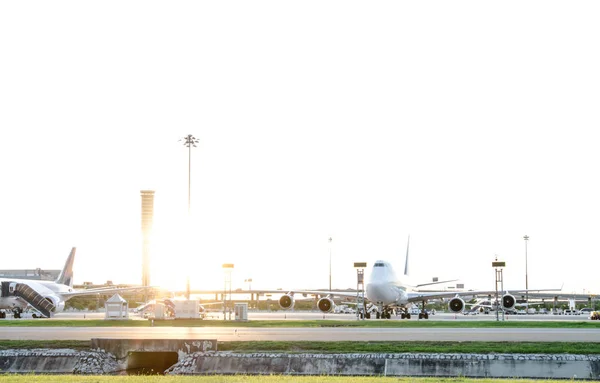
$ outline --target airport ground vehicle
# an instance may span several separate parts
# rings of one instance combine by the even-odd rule
[[[580,315],[580,312],[576,310],[572,309],[565,309],[563,313],[565,315]]]

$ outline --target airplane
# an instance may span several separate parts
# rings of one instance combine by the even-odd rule
[[[64,310],[66,301],[76,296],[80,296],[101,294],[109,294],[146,288],[144,287],[120,288],[98,288],[79,290],[73,289],[73,265],[75,257],[76,248],[73,247],[67,259],[64,267],[56,280],[52,281],[22,279],[0,278],[0,319],[6,318],[7,312],[12,312],[14,318],[20,318],[23,311],[29,307],[33,307],[38,314],[34,314],[34,318],[40,316],[48,318],[59,312]]]
[[[449,310],[454,313],[461,313],[467,305],[463,298],[469,296],[495,294],[495,291],[467,291],[463,292],[433,291],[419,291],[420,287],[430,285],[451,282],[447,281],[432,282],[411,286],[404,283],[398,278],[390,262],[383,260],[377,260],[372,267],[369,280],[366,285],[366,293],[363,301],[371,302],[368,307],[364,302],[364,307],[360,316],[369,319],[374,312],[376,319],[390,319],[392,313],[400,314],[402,319],[411,319],[409,307],[417,303],[422,303],[421,311],[418,315],[419,319],[428,319],[429,315],[425,309],[425,305],[428,300],[442,300],[449,299],[448,304]],[[297,291],[304,294],[314,294],[322,296],[317,302],[317,307],[324,313],[333,311],[335,307],[333,296],[356,297],[356,292],[350,293],[314,291]],[[508,310],[515,307],[517,300],[508,290],[502,294],[501,303],[504,308]],[[279,298],[279,305],[284,309],[293,308],[295,291],[291,291]],[[536,291],[556,291],[559,289],[530,289],[528,290],[514,290],[513,293],[520,293]],[[408,277],[408,244],[405,264],[404,275]]]

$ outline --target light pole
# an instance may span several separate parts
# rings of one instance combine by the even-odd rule
[[[190,134],[178,141],[184,141],[185,139],[184,146],[188,147],[188,225],[192,224],[191,223],[191,151],[192,145],[194,148],[199,141],[194,136]],[[186,299],[190,300],[190,278],[188,274],[186,285]]]
[[[332,239],[330,236],[329,241],[329,291],[331,291],[332,287],[332,252],[331,245]]]
[[[364,270],[368,264],[365,262],[355,262],[354,267],[357,272],[357,286],[356,309],[356,315],[357,319],[365,319],[366,315],[366,309],[364,299]]]
[[[197,148],[196,144],[200,141],[190,134],[185,137],[179,140],[180,141],[185,140],[184,146],[188,147],[188,203],[188,215],[191,210],[191,150],[192,146]]]
[[[226,313],[229,311],[229,317],[231,321],[231,313],[228,309],[227,300],[227,294],[229,291],[229,300],[231,304],[231,273],[235,265],[231,263],[227,263],[222,265],[224,273],[224,279],[223,302],[223,320],[226,320]]]
[[[250,303],[254,302],[253,301],[254,296],[252,292],[251,286],[252,280],[252,278],[248,278],[244,280],[244,283],[248,283],[248,289],[250,293]]]
[[[528,308],[528,278],[527,259],[527,246],[529,238],[528,234],[527,236],[526,234],[523,238],[525,242],[525,270],[526,294],[526,298],[527,310]]]
[[[496,320],[499,321],[499,312],[501,304],[499,301],[498,290],[498,282],[501,285],[500,290],[501,292],[504,291],[503,286],[503,269],[506,265],[504,261],[498,261],[497,254],[495,257],[495,261],[492,262],[492,267],[495,268],[495,294],[496,316]],[[504,322],[504,309],[502,309],[502,319]]]

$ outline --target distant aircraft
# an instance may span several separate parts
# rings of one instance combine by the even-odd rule
[[[20,318],[23,311],[29,307],[32,307],[44,317],[50,317],[55,313],[63,311],[67,300],[73,297],[78,296],[95,295],[100,293],[105,294],[115,293],[140,289],[140,287],[126,288],[98,288],[79,290],[73,290],[73,266],[76,248],[73,247],[59,276],[55,281],[28,280],[5,278],[0,278],[0,319],[6,318],[6,313],[12,311],[14,318]]]
[[[400,313],[402,319],[411,319],[411,314],[408,309],[415,303],[422,303],[421,311],[418,315],[420,319],[428,319],[429,315],[425,310],[425,305],[428,300],[440,300],[449,299],[448,304],[449,310],[455,313],[460,313],[465,309],[466,304],[462,297],[469,296],[495,294],[495,291],[477,291],[455,292],[442,291],[438,292],[432,291],[419,291],[418,288],[428,285],[450,282],[444,281],[421,284],[414,286],[407,285],[397,278],[390,262],[378,259],[373,266],[366,288],[365,300],[371,302],[369,306],[364,305],[363,314],[368,320],[373,312],[376,318],[390,319],[393,312]],[[316,291],[298,291],[298,293],[324,295],[317,303],[318,308],[323,312],[331,312],[335,306],[333,299],[335,296],[356,298],[356,292],[352,293]],[[291,291],[280,298],[279,303],[282,308],[289,309],[294,306],[294,295],[297,291]],[[516,297],[507,291],[502,295],[501,304],[506,309],[514,309],[516,302]],[[512,293],[521,293],[527,291],[557,291],[557,289],[533,290],[516,290]],[[408,243],[407,250],[404,275],[408,275]]]

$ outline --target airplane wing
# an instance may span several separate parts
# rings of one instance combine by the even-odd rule
[[[147,289],[151,289],[154,287],[128,287],[124,288],[94,288],[90,289],[76,290],[69,292],[60,293],[61,296],[66,300],[73,297],[80,296],[92,295],[101,294],[113,294],[122,292],[140,290]]]
[[[414,291],[408,293],[408,302],[421,302],[424,300],[448,299],[456,297],[474,297],[480,295],[495,295],[496,291],[430,291],[424,292]],[[277,290],[277,293],[292,295],[300,294],[305,295],[315,295],[323,297],[330,296],[330,297],[353,298],[357,298],[357,291],[344,291],[334,290],[330,291],[326,290]],[[556,296],[557,289],[520,289],[522,290],[498,291],[500,295],[507,293],[519,295],[528,291],[531,298],[533,296],[532,292],[549,291],[554,292],[554,295],[550,294],[547,295]]]
[[[451,292],[408,292],[408,302],[421,302],[424,300],[429,300],[450,298],[459,297],[468,297],[482,295],[495,295],[497,291],[463,291],[459,292],[455,291]],[[544,291],[552,291],[556,293],[552,296],[556,295],[557,289],[523,289],[521,290],[514,290],[498,291],[498,295],[507,294],[523,294],[528,292],[531,297],[537,292]]]
[[[441,284],[458,281],[458,279],[454,279],[452,280],[438,281],[426,283],[418,284],[415,286],[418,288],[422,286],[428,286],[432,285]]]
[[[600,299],[600,295],[596,294],[587,294],[567,293],[559,291],[553,290],[549,290],[554,292],[528,294],[530,298],[541,299],[554,299],[555,297],[559,300],[566,300],[573,299],[577,301],[586,301],[589,299],[596,300]]]

